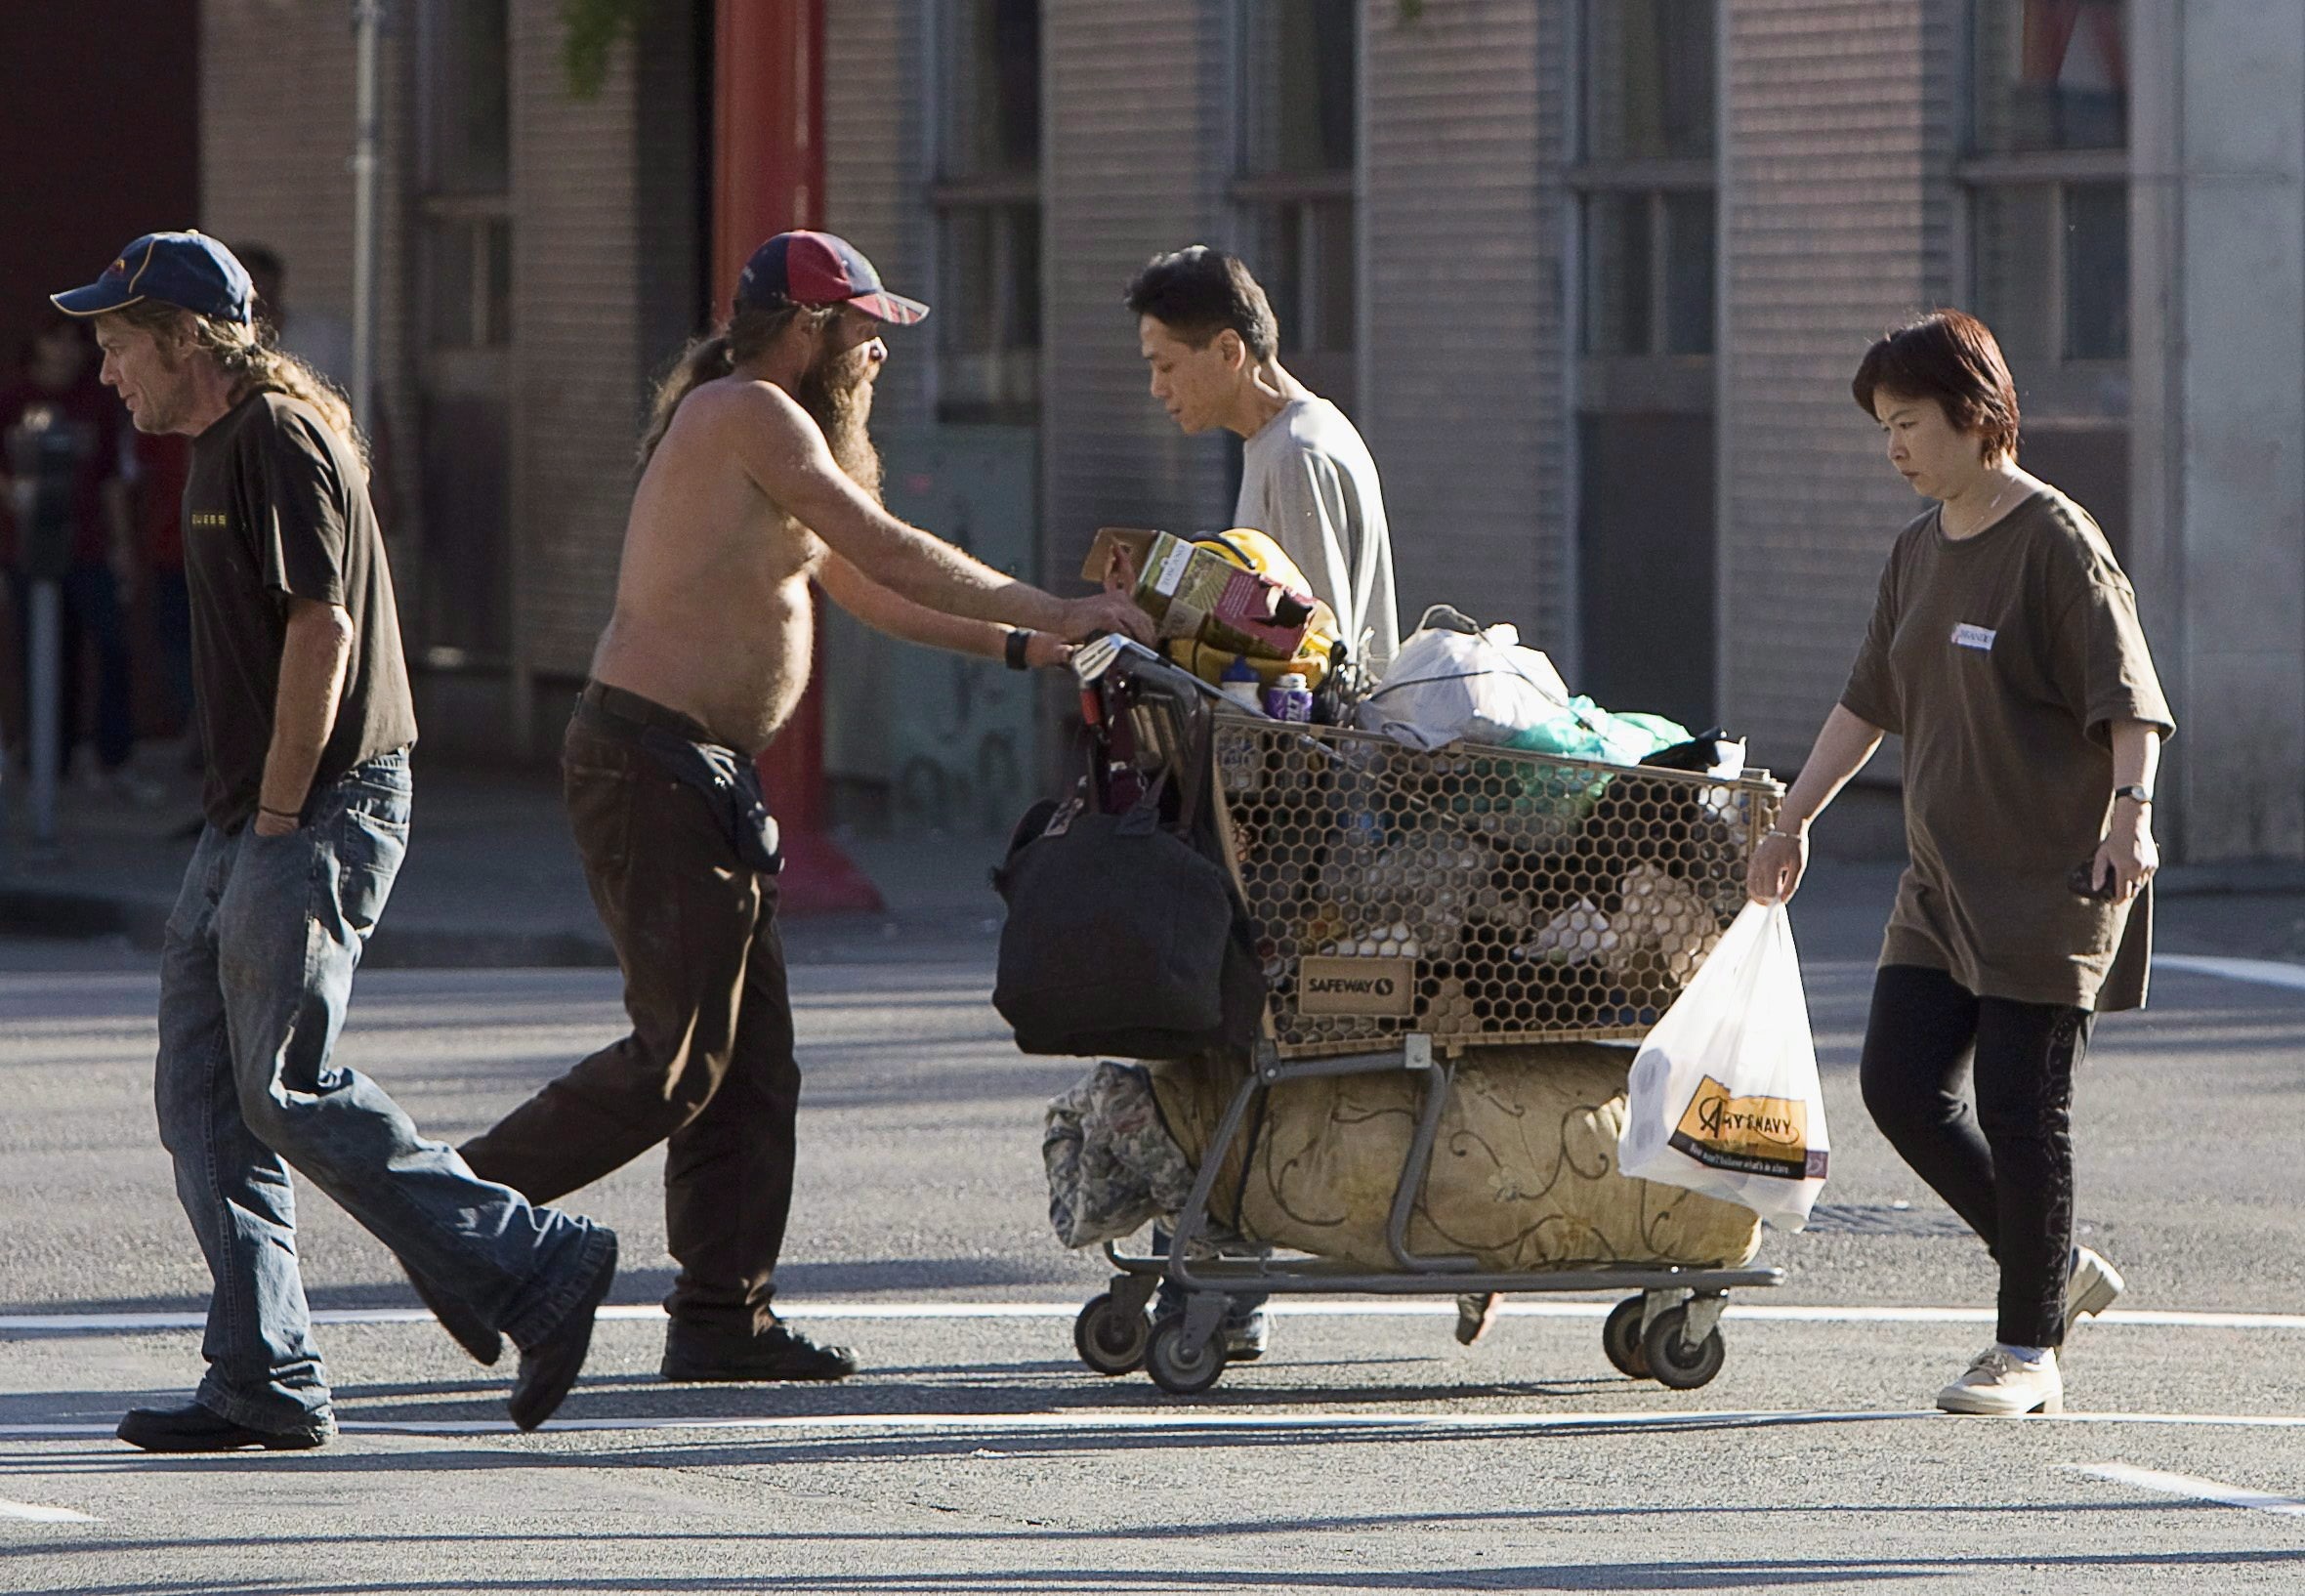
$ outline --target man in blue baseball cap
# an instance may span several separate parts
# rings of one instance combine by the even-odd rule
[[[663,1376],[693,1381],[837,1380],[859,1366],[847,1348],[819,1345],[778,1318],[772,1297],[792,1192],[800,1073],[776,915],[778,854],[753,763],[789,718],[809,678],[813,583],[865,622],[909,640],[1030,666],[1062,661],[1069,640],[1107,629],[1147,635],[1146,614],[1117,594],[1063,600],[996,570],[886,512],[877,495],[881,470],[865,429],[874,379],[888,353],[879,328],[919,322],[929,307],[889,292],[860,251],[831,234],[796,231],[767,240],[743,271],[729,322],[690,347],[657,391],[624,542],[613,609],[563,745],[566,790],[577,851],[622,965],[632,1031],[592,1055],[461,1150],[475,1171],[547,1202],[665,1143],[666,1237],[681,1270],[669,1296]]]
[[[155,1091],[161,1139],[175,1160],[178,1192],[215,1281],[203,1351],[209,1370],[189,1405],[131,1410],[118,1435],[150,1451],[320,1447],[335,1432],[327,1372],[314,1344],[297,1262],[290,1167],[330,1196],[463,1314],[510,1335],[524,1352],[509,1407],[516,1423],[531,1429],[559,1407],[586,1357],[594,1315],[616,1268],[614,1234],[479,1180],[448,1146],[425,1139],[374,1080],[330,1059],[361,950],[381,913],[406,848],[415,728],[389,567],[367,491],[365,457],[343,398],[299,361],[257,341],[248,274],[226,247],[196,232],[156,232],[135,240],[90,284],[52,297],[62,311],[94,319],[105,382],[119,391],[139,430],[193,439],[185,500],[187,572],[193,609],[194,703],[208,761],[204,825],[164,940]]]

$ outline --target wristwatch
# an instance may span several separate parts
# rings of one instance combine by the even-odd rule
[[[2131,783],[2116,787],[2113,794],[2114,799],[2129,798],[2142,806],[2149,806],[2154,802],[2151,790],[2141,783]]]
[[[1011,628],[1005,640],[1005,662],[1009,669],[1022,671],[1028,668],[1027,650],[1032,634],[1031,630],[1024,628]]]

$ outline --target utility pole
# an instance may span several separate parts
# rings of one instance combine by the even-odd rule
[[[379,58],[385,0],[353,0],[352,17],[356,42],[356,140],[350,166],[355,180],[354,199],[351,392],[349,396],[356,423],[365,435],[373,436],[380,252],[378,218]]]

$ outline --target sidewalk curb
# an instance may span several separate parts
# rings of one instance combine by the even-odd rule
[[[616,967],[615,953],[606,937],[572,932],[494,931],[393,923],[389,918],[373,934],[360,961],[367,968],[428,968]],[[117,936],[142,950],[157,950],[163,944],[167,919],[173,905],[149,899],[0,883],[0,932],[45,937],[85,939]]]

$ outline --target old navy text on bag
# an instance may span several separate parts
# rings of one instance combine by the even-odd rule
[[[1829,1150],[1815,1052],[1788,917],[1782,905],[1747,904],[1640,1048],[1633,1067],[1618,1159],[1625,1175],[1680,1186],[1746,1206],[1781,1228],[1802,1228],[1827,1172]]]

